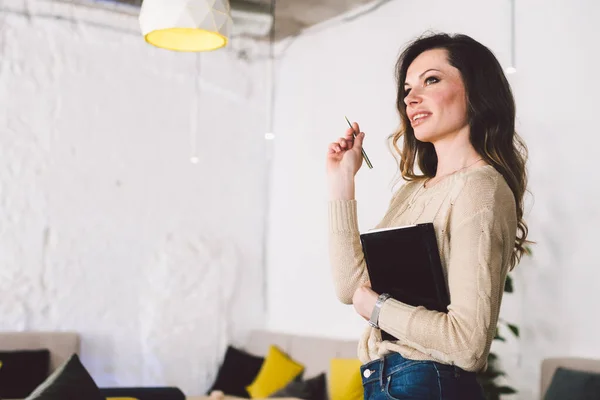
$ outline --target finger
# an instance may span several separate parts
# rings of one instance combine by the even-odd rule
[[[354,144],[354,146],[357,146],[358,148],[362,148],[365,135],[365,133],[364,132],[360,132],[355,139]]]
[[[338,144],[334,142],[335,143],[331,143],[328,148],[330,153],[337,153],[339,150],[339,146]]]
[[[344,138],[340,138],[338,141],[339,145],[344,149],[348,149],[352,147],[350,141]]]
[[[353,139],[354,137],[355,132],[352,128],[348,128],[345,133],[345,138],[349,140]]]
[[[360,128],[357,122],[355,122],[352,124],[354,131],[355,132],[357,133],[360,132]]]

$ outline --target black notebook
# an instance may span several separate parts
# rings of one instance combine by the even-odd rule
[[[440,260],[434,228],[432,222],[414,225],[372,230],[360,235],[365,260],[372,288],[377,294],[388,293],[396,300],[414,306],[422,306],[430,310],[446,312],[450,300]],[[382,330],[382,338],[386,340],[397,340],[393,336]]]

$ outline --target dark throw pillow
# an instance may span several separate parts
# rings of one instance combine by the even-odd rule
[[[48,349],[41,349],[37,350],[0,351],[0,398],[7,399],[21,399],[26,397],[48,377],[50,358],[50,353]]]
[[[306,380],[297,379],[291,382],[283,388],[271,395],[270,398],[283,397],[294,397],[307,400],[326,400],[327,389],[326,384],[326,376],[324,372],[314,377]]]
[[[26,400],[106,400],[101,394],[97,386],[88,372],[81,363],[78,356],[75,354],[60,367],[41,384]]]
[[[101,395],[106,398],[122,398],[142,400],[186,400],[186,396],[179,388],[175,387],[117,387],[113,388],[100,388]]]
[[[219,369],[217,376],[213,385],[207,394],[215,390],[219,390],[228,395],[246,398],[251,398],[245,387],[250,385],[257,375],[264,361],[264,357],[255,356],[232,346],[228,346],[223,362]]]
[[[580,371],[559,367],[556,371],[544,398],[544,400],[598,400],[600,397],[600,374],[596,373]]]

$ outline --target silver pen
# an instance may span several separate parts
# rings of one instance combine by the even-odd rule
[[[372,169],[373,167],[364,149],[365,148],[361,148],[363,158],[369,168]],[[345,118],[353,132],[354,139],[356,136],[357,135],[352,125],[346,116]]]

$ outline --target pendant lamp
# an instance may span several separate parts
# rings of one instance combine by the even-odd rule
[[[232,24],[229,0],[143,0],[139,17],[140,27],[146,41],[157,47],[175,51],[192,52],[212,51],[226,46],[229,40]]]

